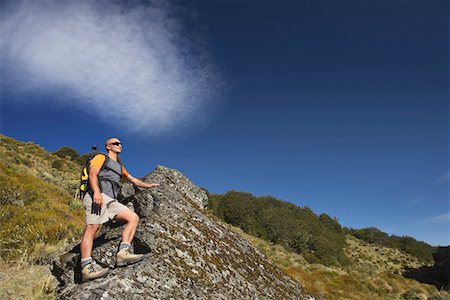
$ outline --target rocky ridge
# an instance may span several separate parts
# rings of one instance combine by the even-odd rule
[[[123,185],[121,198],[129,200],[128,204],[141,218],[136,234],[133,246],[136,253],[145,253],[146,259],[138,264],[122,268],[114,268],[115,256],[123,228],[121,224],[111,223],[104,225],[99,236],[95,241],[93,256],[99,263],[112,269],[108,277],[85,283],[80,283],[79,245],[60,257],[54,264],[52,271],[60,283],[57,293],[59,299],[312,299],[302,291],[300,285],[270,263],[267,258],[247,241],[205,211],[208,199],[207,194],[178,171],[160,166],[143,179],[147,182],[159,182],[162,186],[131,196],[136,192],[132,185]]]

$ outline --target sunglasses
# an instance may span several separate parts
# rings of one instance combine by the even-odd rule
[[[118,146],[123,144],[120,142],[114,142],[109,144],[114,145]]]

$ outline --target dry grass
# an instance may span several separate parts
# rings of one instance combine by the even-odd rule
[[[68,160],[63,160],[57,156],[50,153],[38,145],[30,142],[21,142],[0,134],[0,161],[12,171],[32,175],[62,188],[72,195],[77,187],[79,182],[79,176],[81,169],[79,165],[72,161]],[[57,169],[53,167],[55,161],[60,161],[61,167]]]
[[[63,161],[59,169],[52,168],[53,163],[57,157],[48,153],[41,147],[32,143],[25,143],[0,135],[0,295],[0,299],[55,299],[54,292],[57,282],[46,265],[52,262],[57,254],[63,251],[67,240],[79,239],[84,225],[84,214],[80,200],[74,200],[72,194],[78,183],[78,175],[80,167],[71,161]]]
[[[80,235],[84,224],[84,214],[80,201],[78,204],[64,187],[66,185],[47,181],[42,177],[42,173],[37,172],[38,175],[33,175],[33,168],[27,171],[18,164],[10,162],[15,159],[10,157],[5,158],[4,152],[8,144],[3,144],[0,148],[0,203],[2,207],[0,214],[0,257],[6,261],[15,260],[32,251],[34,246],[40,243],[51,244],[57,244],[62,240]],[[20,142],[15,142],[14,152],[19,156],[23,155]],[[35,157],[32,161],[40,161]]]
[[[396,274],[400,274],[407,268],[418,268],[425,265],[415,257],[404,253],[397,249],[389,248],[367,243],[349,235],[347,237],[347,246],[345,250],[346,255],[353,261],[352,269],[356,269],[366,273],[371,273],[371,275],[388,272]]]
[[[0,260],[0,299],[31,299],[35,300],[40,299],[55,299],[56,297],[54,292],[58,283],[55,277],[51,273],[47,266],[38,265],[28,262],[28,258],[16,261],[15,263],[6,263]]]
[[[84,212],[80,209],[72,209],[69,205],[72,197],[59,188],[26,174],[17,173],[9,176],[9,178],[18,179],[9,181],[5,180],[0,182],[7,182],[7,185],[0,185],[0,195],[6,195],[0,213],[0,257],[7,261],[12,260],[22,256],[26,251],[31,252],[37,243],[56,244],[62,240],[80,235],[84,224]],[[18,203],[8,203],[11,195],[19,195],[19,199]],[[0,166],[0,179],[7,177],[3,170],[1,163]],[[33,190],[33,194],[28,192]],[[25,191],[29,193],[21,192]]]
[[[245,238],[266,255],[270,261],[294,279],[301,283],[305,291],[318,299],[336,300],[353,299],[358,300],[362,299],[381,300],[398,300],[403,299],[402,295],[409,290],[422,300],[426,300],[433,295],[437,295],[444,299],[450,299],[450,293],[444,291],[440,293],[435,286],[420,283],[411,279],[404,278],[400,273],[407,267],[416,268],[423,265],[414,257],[394,249],[368,244],[351,236],[347,236],[347,245],[345,252],[351,261],[350,265],[346,267],[328,267],[318,264],[310,264],[299,254],[290,252],[283,247],[257,238],[247,234],[240,229],[229,225],[232,230]]]

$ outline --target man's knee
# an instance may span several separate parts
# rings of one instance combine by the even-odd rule
[[[139,221],[139,217],[134,211],[131,218],[131,222],[138,223]]]
[[[100,224],[86,224],[85,231],[85,233],[90,234],[94,234],[99,230],[100,226]]]
[[[139,217],[136,213],[131,211],[132,212],[128,215],[127,222],[133,224],[137,225],[139,221]]]
[[[122,220],[128,223],[133,223],[137,224],[139,220],[139,216],[134,212],[128,209],[127,209],[118,214],[115,218],[115,219],[120,220]]]

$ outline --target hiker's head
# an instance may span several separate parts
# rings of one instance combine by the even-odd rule
[[[118,138],[109,138],[105,143],[105,147],[106,151],[112,151],[118,154],[122,152],[122,144]]]

